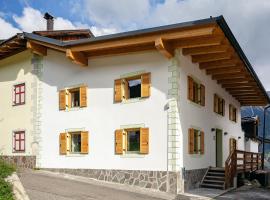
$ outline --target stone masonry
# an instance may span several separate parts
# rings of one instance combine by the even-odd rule
[[[187,191],[191,189],[198,188],[200,183],[202,180],[207,170],[207,168],[204,168],[202,169],[186,170],[185,173],[185,191]]]
[[[69,174],[86,177],[102,181],[105,181],[134,186],[151,189],[176,194],[177,190],[177,173],[173,172],[161,171],[151,171],[129,170],[113,170],[91,169],[57,169],[47,168],[43,170],[45,170]]]
[[[0,159],[4,160],[6,162],[12,164],[17,166],[15,167],[24,168],[31,168],[31,169],[35,168],[36,164],[36,157],[34,156],[0,156]]]

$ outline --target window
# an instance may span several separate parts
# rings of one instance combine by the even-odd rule
[[[13,104],[14,106],[21,105],[25,104],[25,83],[20,84],[16,85],[15,85],[13,89]]]
[[[230,104],[229,107],[229,119],[232,121],[237,122],[237,110],[234,106]]]
[[[23,131],[17,131],[13,133],[13,152],[25,152],[25,132]]]
[[[223,116],[225,115],[225,100],[217,95],[218,94],[214,94],[214,112]]]
[[[195,81],[194,81],[192,77],[188,76],[188,99],[193,102],[200,105],[205,106],[205,87],[204,85],[199,83]]]
[[[80,86],[82,87],[67,89],[59,91],[59,109],[61,110],[65,110],[73,108],[86,107],[87,105],[87,87],[85,86]]]
[[[124,100],[132,99],[136,98],[149,97],[150,95],[150,73],[146,73],[137,76],[120,79],[115,80],[115,94],[114,98],[115,102],[121,102]]]
[[[189,154],[204,154],[204,132],[202,131],[191,128],[189,130]]]
[[[149,150],[149,129],[147,128],[136,128],[134,129],[120,129],[115,131],[115,153],[118,154],[138,153],[143,154],[148,154]]]
[[[88,144],[88,131],[77,131],[79,132],[75,132],[61,133],[59,139],[60,146],[59,148],[60,154],[64,155],[69,154],[88,154],[89,149]]]

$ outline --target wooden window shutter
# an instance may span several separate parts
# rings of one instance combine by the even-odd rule
[[[127,100],[127,98],[128,100],[130,95],[129,92],[129,85],[127,80],[126,79],[122,79],[122,85],[123,89],[122,90],[123,92],[121,93],[125,93],[121,96],[123,96],[123,98]]]
[[[121,102],[122,100],[122,89],[121,85],[123,84],[121,84],[122,80],[120,79],[118,79],[114,81],[114,101],[117,102]]]
[[[119,129],[115,131],[115,153],[118,154],[123,154],[123,129]]]
[[[194,91],[193,80],[189,75],[188,78],[188,98],[189,100],[194,101]]]
[[[80,86],[80,107],[87,107],[87,87],[86,86],[82,86],[81,88]]]
[[[200,86],[200,105],[205,106],[205,87],[202,83]]]
[[[146,74],[142,74],[141,77],[141,97],[149,97],[151,93],[151,73],[144,73]]]
[[[233,107],[230,103],[229,108],[229,119],[232,120],[233,120]]]
[[[189,143],[188,141],[189,147],[189,154],[194,154],[194,129],[190,128],[189,131]]]
[[[65,110],[66,108],[66,90],[60,90],[59,93],[59,110]]]
[[[214,112],[218,113],[218,106],[219,108],[218,101],[218,97],[215,93],[214,95]]]
[[[88,154],[89,148],[89,144],[88,146],[89,140],[89,135],[88,131],[82,131],[81,134],[81,153],[84,154]]]
[[[222,99],[222,115],[225,116],[225,101],[226,100]]]
[[[149,152],[149,128],[140,128],[140,153],[143,154],[148,154]]]
[[[67,152],[67,133],[60,133],[59,138],[59,145],[60,143],[59,147],[59,151],[61,155],[65,155]]]
[[[200,153],[203,154],[204,154],[205,149],[204,140],[204,135],[205,135],[203,131],[201,131],[200,134]]]

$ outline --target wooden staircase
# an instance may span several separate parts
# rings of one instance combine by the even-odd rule
[[[209,167],[204,177],[203,178],[201,183],[200,186],[205,188],[220,189],[225,189],[225,168]]]

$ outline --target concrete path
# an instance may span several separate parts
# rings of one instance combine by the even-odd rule
[[[115,184],[111,184],[96,182],[93,180],[84,180],[84,178],[75,178],[71,176],[66,177],[63,175],[56,175],[49,172],[26,170],[19,172],[20,179],[27,193],[31,200],[121,200],[119,199],[128,200],[143,200],[147,199],[150,200],[175,199],[171,196],[167,196],[164,194],[151,192],[147,193],[145,191],[139,192],[129,191],[121,189],[121,186]]]
[[[260,188],[252,186],[244,186],[235,190],[220,196],[214,199],[221,200],[269,200],[270,198],[270,189],[264,188]]]

